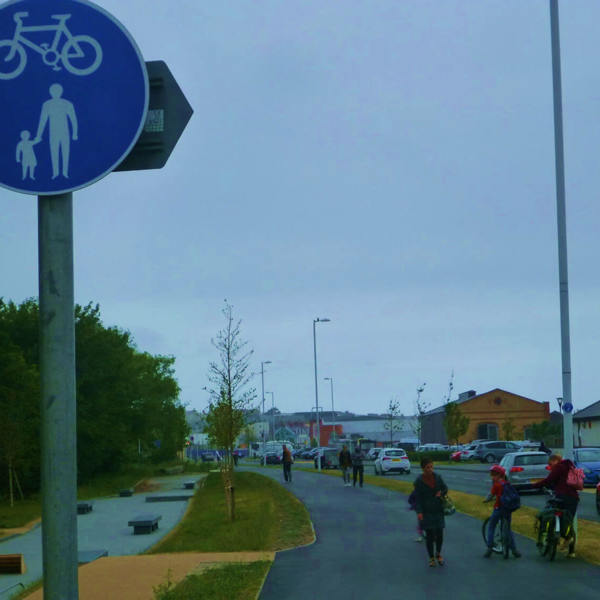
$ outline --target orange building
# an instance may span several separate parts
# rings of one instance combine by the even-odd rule
[[[505,432],[510,425],[510,439],[524,439],[525,428],[534,423],[550,420],[549,402],[540,402],[497,388],[479,395],[472,390],[460,394],[457,403],[462,414],[469,418],[469,427],[466,434],[459,438],[459,443],[467,443],[475,439],[487,439],[494,440],[506,438]],[[443,420],[445,413],[445,406],[441,406],[426,413],[423,418],[421,438],[421,443],[449,443],[443,426]]]

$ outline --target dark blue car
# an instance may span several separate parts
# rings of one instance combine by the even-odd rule
[[[576,448],[574,451],[574,462],[577,467],[583,469],[585,477],[584,480],[584,485],[595,486],[600,480],[600,448]]]

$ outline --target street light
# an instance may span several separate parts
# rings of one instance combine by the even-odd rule
[[[264,365],[267,364],[271,364],[272,361],[268,360],[269,361],[261,361],[261,378],[262,400],[262,411],[263,417],[265,412],[264,407],[265,400],[264,395],[265,394],[264,387]]]
[[[334,404],[333,383],[333,378],[329,377],[325,377],[324,380],[329,380],[330,382],[331,390],[331,394],[332,416],[332,431],[333,439],[335,440],[337,436],[335,429],[335,421]]]
[[[313,320],[313,334],[314,356],[315,385],[316,410],[317,418],[317,438],[318,446],[320,446],[320,426],[318,414],[319,407],[318,400],[318,388],[317,365],[316,338],[316,322],[330,322],[330,318],[317,318]],[[318,470],[321,471],[321,465],[319,460],[318,463]]]
[[[272,398],[272,441],[274,441],[275,426],[274,423],[274,392],[267,391],[266,394],[271,394]]]

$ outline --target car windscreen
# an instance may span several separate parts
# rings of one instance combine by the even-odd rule
[[[405,452],[401,450],[387,450],[389,451],[385,451],[384,455],[386,456],[395,457],[401,457],[406,456]]]
[[[577,450],[576,455],[576,459],[581,462],[600,462],[600,449],[584,449],[582,450]]]
[[[544,454],[545,455],[524,455],[516,456],[514,462],[515,466],[518,465],[522,466],[533,465],[546,465],[548,461],[548,457]]]

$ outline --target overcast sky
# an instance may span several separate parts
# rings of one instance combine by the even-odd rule
[[[281,411],[309,410],[315,405],[313,318],[331,318],[331,323],[317,323],[319,403],[331,408],[329,377],[333,377],[335,409],[382,413],[392,398],[399,399],[404,414],[413,414],[417,387],[426,381],[423,397],[433,408],[442,403],[453,371],[454,394],[471,389],[481,393],[497,387],[552,405],[562,396],[549,0],[258,0],[253,2],[224,0],[102,0],[98,3],[128,27],[146,60],[165,60],[196,112],[164,169],[114,174],[74,194],[75,302],[100,304],[104,324],[130,330],[140,350],[175,356],[182,401],[190,408],[205,409],[208,362],[217,358],[211,339],[223,325],[223,299],[229,300],[254,353],[252,369],[265,360],[265,386]],[[600,1],[564,0],[560,3],[568,238],[573,402],[578,410],[599,399],[600,343],[600,213],[598,209],[600,126]],[[38,294],[37,199],[0,188],[0,296],[19,302]],[[253,382],[260,397],[260,374]]]

